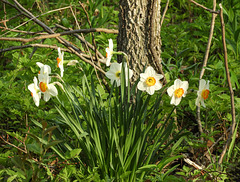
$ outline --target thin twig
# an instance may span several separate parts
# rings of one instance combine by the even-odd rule
[[[219,14],[219,11],[215,11],[204,6],[198,3],[193,0],[189,0],[189,1],[202,8],[205,10],[210,12],[211,13]]]
[[[95,51],[95,47],[84,39],[84,37],[79,35],[79,34],[74,33],[73,35],[81,41],[82,43],[87,44],[87,46],[93,50],[94,51]],[[71,28],[67,28],[61,25],[57,24],[54,25],[57,26],[57,27],[62,29],[66,31],[71,30],[73,30]],[[96,51],[98,55],[101,59],[105,59],[103,55],[97,50]],[[104,61],[100,61],[103,63],[106,63],[106,61],[102,62]]]
[[[1,135],[0,138],[1,139],[7,144],[10,145],[15,148],[27,154],[27,151],[24,150],[9,142],[3,139]]]
[[[224,157],[228,147],[232,139],[235,128],[236,123],[235,114],[234,98],[234,94],[231,83],[230,75],[228,65],[227,54],[227,50],[225,38],[225,27],[223,15],[223,9],[221,4],[219,4],[220,10],[220,16],[222,31],[222,38],[224,54],[224,59],[226,74],[227,79],[230,93],[231,101],[231,105],[232,123],[231,130],[230,130],[227,141],[220,156],[218,163],[221,164],[223,160],[223,156]]]
[[[35,32],[25,31],[13,29],[8,28],[0,26],[0,29],[4,29],[1,31],[8,30],[12,32],[15,32],[20,33],[32,35],[48,35],[48,33],[40,32]]]
[[[207,65],[208,58],[211,45],[211,43],[213,35],[214,27],[215,23],[215,19],[217,15],[217,14],[212,13],[212,17],[210,30],[208,42],[207,47],[205,52],[205,56],[203,62],[202,68],[199,79],[201,80],[204,74],[206,65]],[[200,134],[202,142],[203,140],[204,142],[204,138],[202,136],[203,132],[202,123],[201,125],[200,109],[200,103],[197,107],[197,121]],[[217,10],[216,9],[216,0],[213,0],[213,11]],[[200,84],[200,81],[199,82]]]
[[[30,44],[26,45],[20,46],[15,46],[3,49],[0,49],[0,53],[1,53],[14,50],[26,48],[33,47],[38,47],[45,48],[56,49],[57,51],[58,47],[59,46],[55,46],[44,44]],[[63,50],[65,52],[70,52],[70,53],[72,52],[68,49],[61,48],[61,50]]]
[[[97,32],[101,32],[112,33],[118,31],[116,30],[112,30],[101,28],[93,28],[91,29],[82,29],[69,31],[58,33],[51,34],[45,35],[40,36],[26,39],[22,38],[8,37],[0,37],[0,42],[1,40],[8,41],[17,41],[21,42],[26,43],[37,40],[49,38],[56,38],[64,35],[68,35],[76,33],[86,33]]]
[[[166,13],[168,9],[169,1],[171,0],[167,0],[164,11],[161,18],[160,26],[162,26]]]
[[[6,16],[7,12],[6,14],[6,9],[5,4],[3,4],[4,14],[4,19],[3,23],[6,28],[7,28],[7,23],[6,25],[7,20]]]
[[[205,67],[206,67],[209,54],[211,43],[213,35],[215,22],[215,17],[216,19],[217,14],[214,14],[213,12],[212,17],[210,30],[208,42],[206,50],[204,59],[201,72],[200,75],[200,80],[203,76],[205,71]],[[213,0],[213,11],[217,10],[216,9],[216,0]]]

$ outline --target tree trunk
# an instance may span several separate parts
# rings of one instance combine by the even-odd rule
[[[161,41],[160,32],[161,28],[160,21],[161,17],[160,10],[160,6],[161,0],[120,0],[119,5],[120,5],[119,18],[119,24],[118,47],[118,51],[124,51],[128,56],[129,62],[131,67],[134,71],[134,80],[138,79],[138,75],[142,72],[145,65],[150,65],[159,73],[164,74],[162,70],[161,59]],[[120,63],[122,58],[120,55],[118,58]]]

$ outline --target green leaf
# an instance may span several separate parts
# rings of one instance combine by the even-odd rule
[[[56,129],[57,128],[59,127],[57,126],[52,126],[50,127],[46,130],[43,132],[43,136],[45,136],[49,133]]]
[[[234,38],[235,42],[238,42],[240,32],[240,28],[238,28],[234,33]]]
[[[152,171],[152,170],[157,168],[157,165],[153,164],[148,164],[150,165],[146,165],[139,168],[138,169],[136,172],[137,173],[142,173],[144,171]]]
[[[46,150],[49,149],[49,148],[54,146],[64,141],[60,140],[55,140],[51,142],[46,145],[45,148]]]
[[[70,159],[74,158],[78,156],[82,150],[83,149],[74,149],[72,150],[67,152],[65,156],[67,158],[65,159]]]
[[[36,154],[37,154],[41,155],[42,153],[42,151],[39,143],[33,143],[31,144],[27,144],[26,146],[28,150],[35,153]]]
[[[235,43],[233,40],[226,38],[226,41],[228,45],[226,46],[235,53],[236,56],[237,54],[237,50],[238,52],[237,47],[236,41]]]
[[[12,182],[17,176],[18,175],[14,175],[10,177],[7,179],[7,182]]]

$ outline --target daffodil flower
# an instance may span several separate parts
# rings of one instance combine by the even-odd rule
[[[157,74],[153,68],[154,67],[149,66],[145,71],[145,72],[140,74],[140,80],[137,86],[138,89],[142,91],[146,91],[148,94],[153,95],[156,89],[157,90],[158,90],[162,88],[162,85],[159,80],[163,78],[163,75],[159,74]]]
[[[181,81],[180,79],[176,79],[174,82],[174,85],[173,85],[167,89],[167,92],[170,97],[172,97],[170,104],[172,104],[177,106],[180,102],[183,96],[184,97],[185,97],[187,93],[188,86],[188,82],[186,81]]]
[[[111,84],[113,84],[115,80],[118,88],[119,87],[121,83],[121,75],[122,63],[118,64],[120,63],[112,63],[110,67],[110,69],[107,73],[106,71],[106,76],[111,80]],[[126,64],[124,64],[125,70],[126,86],[128,86],[128,71],[129,73],[129,80],[133,75],[133,71],[130,69],[128,69]]]
[[[63,77],[64,67],[63,68],[63,63],[64,59],[63,61],[64,52],[61,52],[60,48],[58,48],[58,54],[57,63],[57,67],[59,67],[61,72],[61,77]]]
[[[106,48],[106,59],[107,57],[106,62],[106,66],[109,66],[110,64],[111,59],[113,54],[113,43],[112,39],[109,39],[109,46],[110,47]]]
[[[34,102],[37,107],[39,106],[39,102],[41,97],[41,93],[39,88],[38,85],[38,81],[36,77],[34,77],[33,82],[35,82],[29,85],[28,84],[28,88],[31,92],[31,94],[33,98]]]
[[[45,65],[39,62],[35,63],[39,66],[40,70],[38,75],[38,79],[40,83],[41,82],[43,75],[47,75],[48,76],[50,73],[51,75],[51,67],[49,65]],[[51,81],[51,77],[48,77],[49,79],[49,83]]]
[[[206,107],[204,103],[204,99],[205,101],[208,97],[210,92],[209,89],[209,81],[206,82],[203,78],[202,80],[201,78],[199,86],[199,91],[197,93],[198,96],[195,103],[197,106],[200,104],[201,101],[201,105],[204,107]]]
[[[58,94],[58,92],[56,88],[53,83],[49,84],[49,81],[50,79],[48,74],[40,74],[38,75],[40,79],[39,80],[40,83],[39,84],[40,91],[43,93],[44,97],[43,96],[44,101],[46,101],[47,102],[50,98],[52,96],[57,96]]]

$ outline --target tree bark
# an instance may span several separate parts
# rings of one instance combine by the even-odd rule
[[[131,67],[134,71],[134,80],[138,79],[138,75],[143,71],[144,66],[150,65],[159,73],[164,75],[162,70],[161,59],[161,40],[160,33],[161,29],[160,20],[161,20],[160,7],[161,0],[120,0],[119,5],[120,9],[119,14],[119,23],[118,46],[118,51],[123,51],[128,55],[128,59]],[[122,57],[120,55],[118,58],[119,62],[121,62]],[[165,83],[165,76],[164,81]]]

